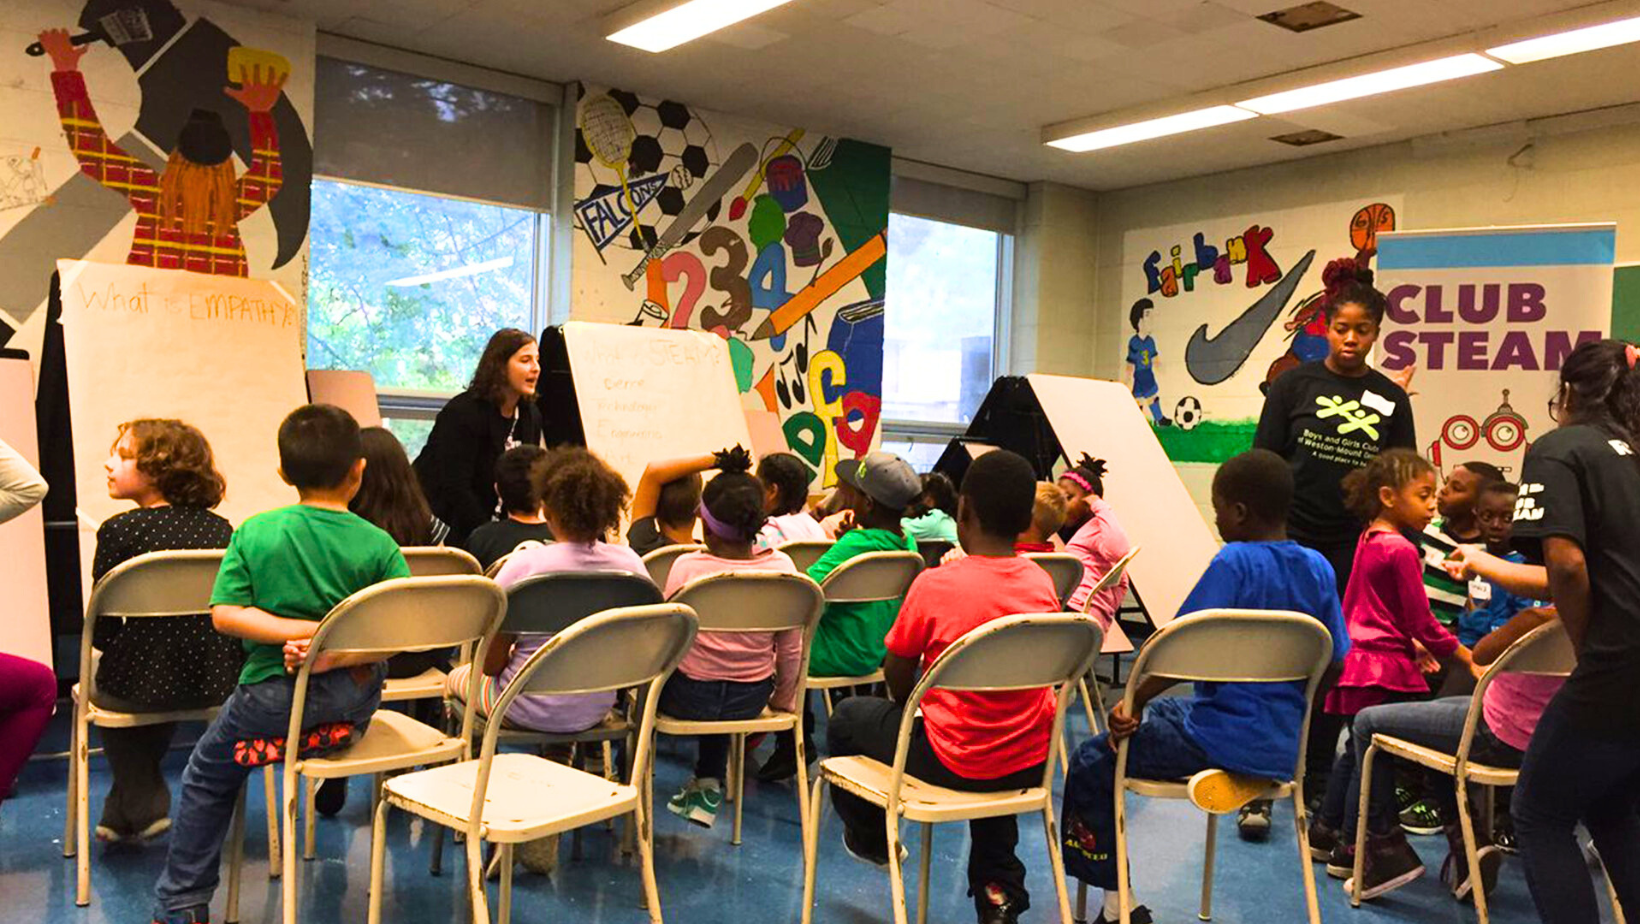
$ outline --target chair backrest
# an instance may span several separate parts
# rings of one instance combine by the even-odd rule
[[[1056,593],[1062,608],[1066,605],[1070,597],[1081,583],[1084,572],[1084,566],[1079,558],[1069,553],[1028,553],[1025,557],[1033,561],[1047,571],[1054,584]]]
[[[1103,631],[1097,620],[1081,614],[1043,613],[1008,615],[972,629],[947,647],[925,672],[907,700],[903,710],[889,788],[888,813],[894,818],[898,810],[910,737],[921,702],[930,689],[985,692],[1054,688],[1056,701],[1041,785],[1051,790],[1056,749],[1053,745],[1061,736],[1064,714],[1076,681],[1090,670],[1102,647]]]
[[[944,556],[955,547],[953,543],[943,540],[918,541],[917,551],[923,560],[925,568],[935,568],[939,566]]]
[[[1217,609],[1182,615],[1152,635],[1141,649],[1129,676],[1136,678],[1155,676],[1180,681],[1271,682],[1307,680],[1331,661],[1332,638],[1319,620],[1297,612]],[[1132,679],[1127,686],[1131,694],[1138,686]]]
[[[515,697],[525,693],[591,693],[647,685],[640,699],[642,709],[628,784],[649,778],[655,716],[662,686],[693,643],[698,623],[693,611],[677,602],[621,608],[593,614],[558,634],[536,651],[524,664],[502,692],[490,714],[505,715]],[[483,738],[469,819],[468,837],[478,837],[490,771],[502,722],[489,722]]]
[[[680,556],[694,552],[705,550],[705,546],[700,544],[679,544],[666,546],[652,551],[642,556],[642,560],[648,570],[651,579],[655,586],[664,590],[667,584],[672,566]]]
[[[793,629],[804,629],[817,621],[826,601],[818,584],[803,575],[763,571],[733,571],[708,575],[685,584],[670,598],[670,602],[684,604],[697,614],[700,632],[775,632]]]
[[[426,577],[452,575],[482,575],[484,570],[470,553],[458,548],[443,546],[412,546],[401,549],[413,577]]]
[[[909,551],[878,551],[865,553],[849,559],[832,571],[820,584],[828,603],[857,603],[899,599],[904,596],[911,583],[924,568],[922,557],[918,553]]]
[[[132,557],[107,572],[95,585],[87,605],[80,646],[80,678],[87,702],[95,689],[95,672],[92,668],[92,644],[96,620],[103,618],[175,617],[210,613],[211,593],[225,551],[213,549],[152,552]]]
[[[1180,616],[1150,637],[1142,647],[1130,673],[1123,701],[1124,712],[1132,715],[1135,692],[1152,676],[1182,681],[1248,682],[1252,683],[1305,682],[1305,716],[1300,728],[1293,782],[1302,787],[1310,712],[1317,688],[1332,658],[1333,637],[1317,618],[1296,612],[1280,611],[1213,609]],[[1128,738],[1118,747],[1117,778],[1125,778]]]
[[[788,555],[792,560],[798,571],[805,572],[827,551],[835,544],[832,540],[798,540],[784,543],[778,546],[778,550]]]
[[[1117,561],[1096,583],[1090,591],[1089,600],[1095,595],[1117,584],[1125,573],[1126,568],[1141,550],[1141,546],[1134,546]],[[1089,605],[1085,600],[1084,609]]]
[[[507,611],[507,597],[495,582],[476,574],[394,579],[369,586],[338,603],[322,621],[311,640],[308,657],[297,674],[289,730],[292,740],[302,727],[302,712],[312,664],[321,652],[381,654],[449,648],[482,641],[495,635]],[[463,717],[463,737],[470,729],[471,712]]]
[[[1577,658],[1562,623],[1557,618],[1535,628],[1514,642],[1489,665],[1477,682],[1455,756],[1457,760],[1455,773],[1461,776],[1466,768],[1478,717],[1482,714],[1484,698],[1488,689],[1497,678],[1505,673],[1524,674],[1548,677],[1566,677],[1576,666]]]
[[[506,591],[508,599],[507,617],[502,627],[503,631],[516,634],[555,634],[595,613],[618,608],[650,605],[662,602],[661,590],[648,579],[625,570],[551,572],[535,575],[510,586]]]

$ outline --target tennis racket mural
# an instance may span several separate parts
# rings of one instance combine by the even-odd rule
[[[727,340],[746,409],[777,412],[788,447],[811,466],[815,486],[830,484],[835,460],[863,455],[879,443],[890,150],[858,141],[811,135],[798,128],[776,128],[614,89],[582,87],[577,114],[574,288],[575,318],[704,330]]]

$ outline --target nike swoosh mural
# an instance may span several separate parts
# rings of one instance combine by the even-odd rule
[[[1185,360],[1188,373],[1200,384],[1213,385],[1226,381],[1239,370],[1274,322],[1280,317],[1314,259],[1315,251],[1311,250],[1304,255],[1283,278],[1272,286],[1246,310],[1214,336],[1208,336],[1206,324],[1201,325],[1192,335],[1186,347]]]

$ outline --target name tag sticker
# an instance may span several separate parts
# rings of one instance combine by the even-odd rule
[[[1492,598],[1492,588],[1490,582],[1480,577],[1470,579],[1468,590],[1471,600],[1477,603],[1489,603]]]
[[[1361,403],[1387,417],[1392,416],[1395,411],[1395,405],[1393,401],[1368,390],[1363,393]]]
[[[1445,553],[1439,548],[1432,546],[1427,546],[1424,550],[1424,559],[1426,564],[1432,567],[1444,570],[1442,567],[1447,557]]]

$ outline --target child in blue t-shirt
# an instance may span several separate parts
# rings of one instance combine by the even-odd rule
[[[1152,677],[1135,692],[1135,714],[1128,716],[1117,706],[1110,713],[1110,732],[1085,742],[1072,758],[1063,801],[1064,856],[1067,872],[1107,891],[1100,922],[1117,920],[1113,803],[1117,741],[1130,737],[1127,770],[1131,777],[1180,780],[1211,769],[1262,779],[1290,779],[1294,771],[1305,713],[1305,685],[1301,682],[1275,684],[1197,683],[1193,697],[1154,698],[1174,682]],[[1335,663],[1350,647],[1332,568],[1320,554],[1286,539],[1285,524],[1294,489],[1290,466],[1273,452],[1254,449],[1228,460],[1216,473],[1211,491],[1218,529],[1225,542],[1181,608],[1181,616],[1217,608],[1287,610],[1310,614],[1323,623],[1333,638]],[[1149,912],[1135,908],[1133,922],[1149,921]],[[1149,704],[1142,722],[1139,710]]]
[[[1161,409],[1159,394],[1160,390],[1155,374],[1158,352],[1156,343],[1149,330],[1149,317],[1154,308],[1153,302],[1147,298],[1141,298],[1130,308],[1130,324],[1135,332],[1129,341],[1126,360],[1129,370],[1131,392],[1137,404],[1144,409],[1147,405],[1155,426],[1170,426],[1172,421],[1164,416]]]
[[[1541,605],[1539,601],[1515,594],[1487,578],[1476,576],[1468,582],[1468,606],[1458,619],[1457,636],[1462,644],[1472,648],[1484,637],[1505,624],[1522,610]],[[1488,552],[1510,562],[1523,563],[1526,559],[1511,548],[1512,520],[1518,489],[1514,484],[1499,481],[1483,485],[1476,503],[1475,512]]]

